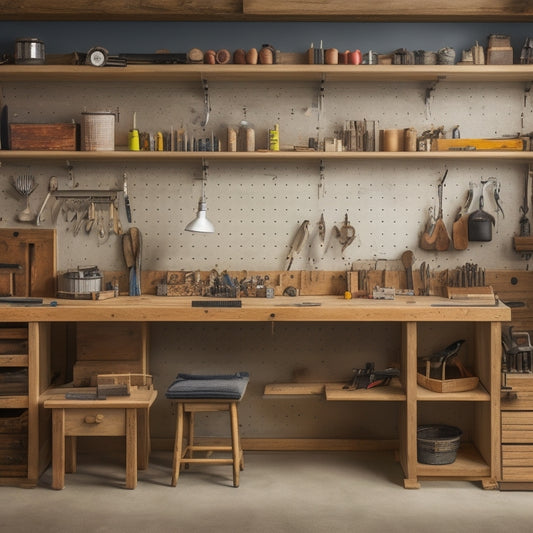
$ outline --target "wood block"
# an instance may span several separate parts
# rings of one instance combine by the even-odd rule
[[[55,151],[60,150],[75,151],[77,148],[76,137],[77,139],[77,125],[73,123],[66,123],[64,124],[10,124],[10,144],[11,150],[42,150]]]
[[[13,273],[13,282],[12,295],[19,296],[54,297],[56,293],[56,231],[49,229],[24,229],[18,228],[14,229],[2,228],[0,232],[0,262],[20,264],[23,268]]]
[[[477,150],[482,150],[497,151],[501,150],[508,151],[524,151],[524,144],[521,138],[497,139],[492,139],[462,138],[460,139],[434,139],[432,142],[432,151],[446,151],[460,148],[473,147]]]
[[[121,361],[108,360],[104,361],[79,361],[74,364],[73,369],[73,386],[78,387],[97,386],[97,376],[100,374],[112,374],[110,373],[124,374],[129,372],[136,373],[143,373],[143,368],[142,361]]]

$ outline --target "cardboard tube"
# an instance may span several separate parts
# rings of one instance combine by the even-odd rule
[[[404,131],[404,150],[406,151],[413,152],[417,151],[417,134],[416,129],[412,128],[406,128]]]
[[[385,130],[381,130],[382,144],[382,151],[393,152],[403,151],[404,147],[404,129],[387,129]]]

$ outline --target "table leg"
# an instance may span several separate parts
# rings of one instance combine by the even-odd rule
[[[65,482],[65,409],[56,408],[52,410],[52,488],[58,490],[63,489]]]
[[[65,471],[68,473],[75,473],[77,469],[77,436],[66,436],[65,439],[66,444],[65,451]]]
[[[138,430],[137,434],[138,438],[138,456],[137,458],[138,464],[137,466],[138,470],[143,470],[147,468],[150,454],[150,440],[149,417],[149,410],[140,408],[136,410],[138,414],[137,416]]]
[[[131,489],[135,489],[137,485],[137,408],[127,408],[126,411],[126,488]]]

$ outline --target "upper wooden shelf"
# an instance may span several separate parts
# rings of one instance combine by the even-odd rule
[[[223,65],[187,64],[183,65],[131,65],[124,67],[96,67],[81,65],[0,65],[0,82],[121,82],[199,82],[203,79],[210,81],[232,82],[279,81],[374,82],[446,81],[459,82],[533,82],[533,65],[377,65],[237,65],[233,64]]]
[[[429,160],[484,160],[533,162],[533,151],[444,151],[422,152],[315,152],[283,151],[275,152],[267,151],[245,152],[203,152],[141,151],[137,152],[125,150],[105,151],[34,151],[0,150],[0,162],[27,160],[40,161],[81,161],[108,162],[141,161],[155,163],[167,162],[172,163],[200,161],[204,159],[211,161],[292,161],[299,162],[305,160],[311,161],[315,160],[342,161],[373,160],[392,161],[397,160],[412,161]]]

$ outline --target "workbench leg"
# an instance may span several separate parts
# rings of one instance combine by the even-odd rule
[[[150,451],[150,436],[149,413],[149,409],[137,409],[138,413],[137,417],[138,427],[137,435],[138,439],[138,456],[137,458],[138,464],[137,466],[138,470],[145,470],[148,466]]]
[[[66,444],[65,453],[65,473],[75,473],[77,469],[77,436],[66,436],[65,439]]]
[[[137,485],[137,408],[127,408],[126,411],[126,488],[131,489],[135,489]]]
[[[420,488],[420,484],[416,478],[415,479],[411,479],[405,478],[404,481],[404,488],[407,489],[418,489]]]
[[[65,480],[65,410],[63,409],[56,408],[52,410],[52,488],[58,490],[63,489]]]

